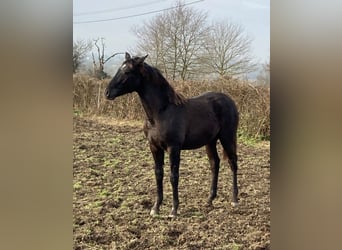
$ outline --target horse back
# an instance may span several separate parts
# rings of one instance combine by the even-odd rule
[[[207,92],[203,94],[189,99],[188,100],[188,114],[190,117],[192,113],[200,113],[199,117],[203,118],[204,115],[210,120],[215,120],[221,124],[228,122],[234,124],[238,122],[238,111],[235,103],[232,98],[227,95],[223,93],[217,92]]]

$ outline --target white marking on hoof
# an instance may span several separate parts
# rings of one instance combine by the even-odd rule
[[[150,216],[156,216],[160,213],[157,213],[155,209],[152,209],[150,212]]]
[[[234,207],[238,207],[238,202],[231,202],[231,205]]]
[[[170,213],[168,217],[172,219],[177,217],[177,215],[171,214]]]

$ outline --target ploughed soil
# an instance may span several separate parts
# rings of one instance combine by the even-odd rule
[[[156,189],[152,156],[142,130],[142,122],[130,121],[118,121],[106,118],[89,118],[77,116],[74,118],[73,167],[73,233],[74,249],[235,249],[270,249],[270,158],[269,143],[265,142],[252,145],[239,142],[238,148],[239,164],[238,178],[239,194],[239,207],[231,207],[232,189],[232,177],[228,162],[221,157],[221,165],[218,186],[218,196],[213,203],[213,207],[208,207],[206,203],[209,192],[211,174],[204,147],[199,149],[182,151],[181,158],[179,186],[179,197],[180,201],[179,216],[173,219],[168,217],[172,204],[172,197],[167,154],[165,158],[164,177],[164,199],[159,216],[152,217],[148,214],[155,200]],[[218,145],[219,155],[222,156],[222,148]]]

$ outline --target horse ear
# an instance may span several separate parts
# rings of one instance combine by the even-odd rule
[[[131,58],[130,54],[127,52],[125,54],[125,58],[126,60],[130,60]]]
[[[138,58],[137,60],[137,64],[142,64],[147,57],[149,56],[147,54],[146,56]]]

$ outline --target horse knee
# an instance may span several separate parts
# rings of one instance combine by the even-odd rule
[[[170,177],[170,181],[172,185],[177,185],[178,183],[179,177],[179,173],[171,171]]]
[[[164,172],[163,167],[155,167],[155,175],[157,179],[163,179]]]

